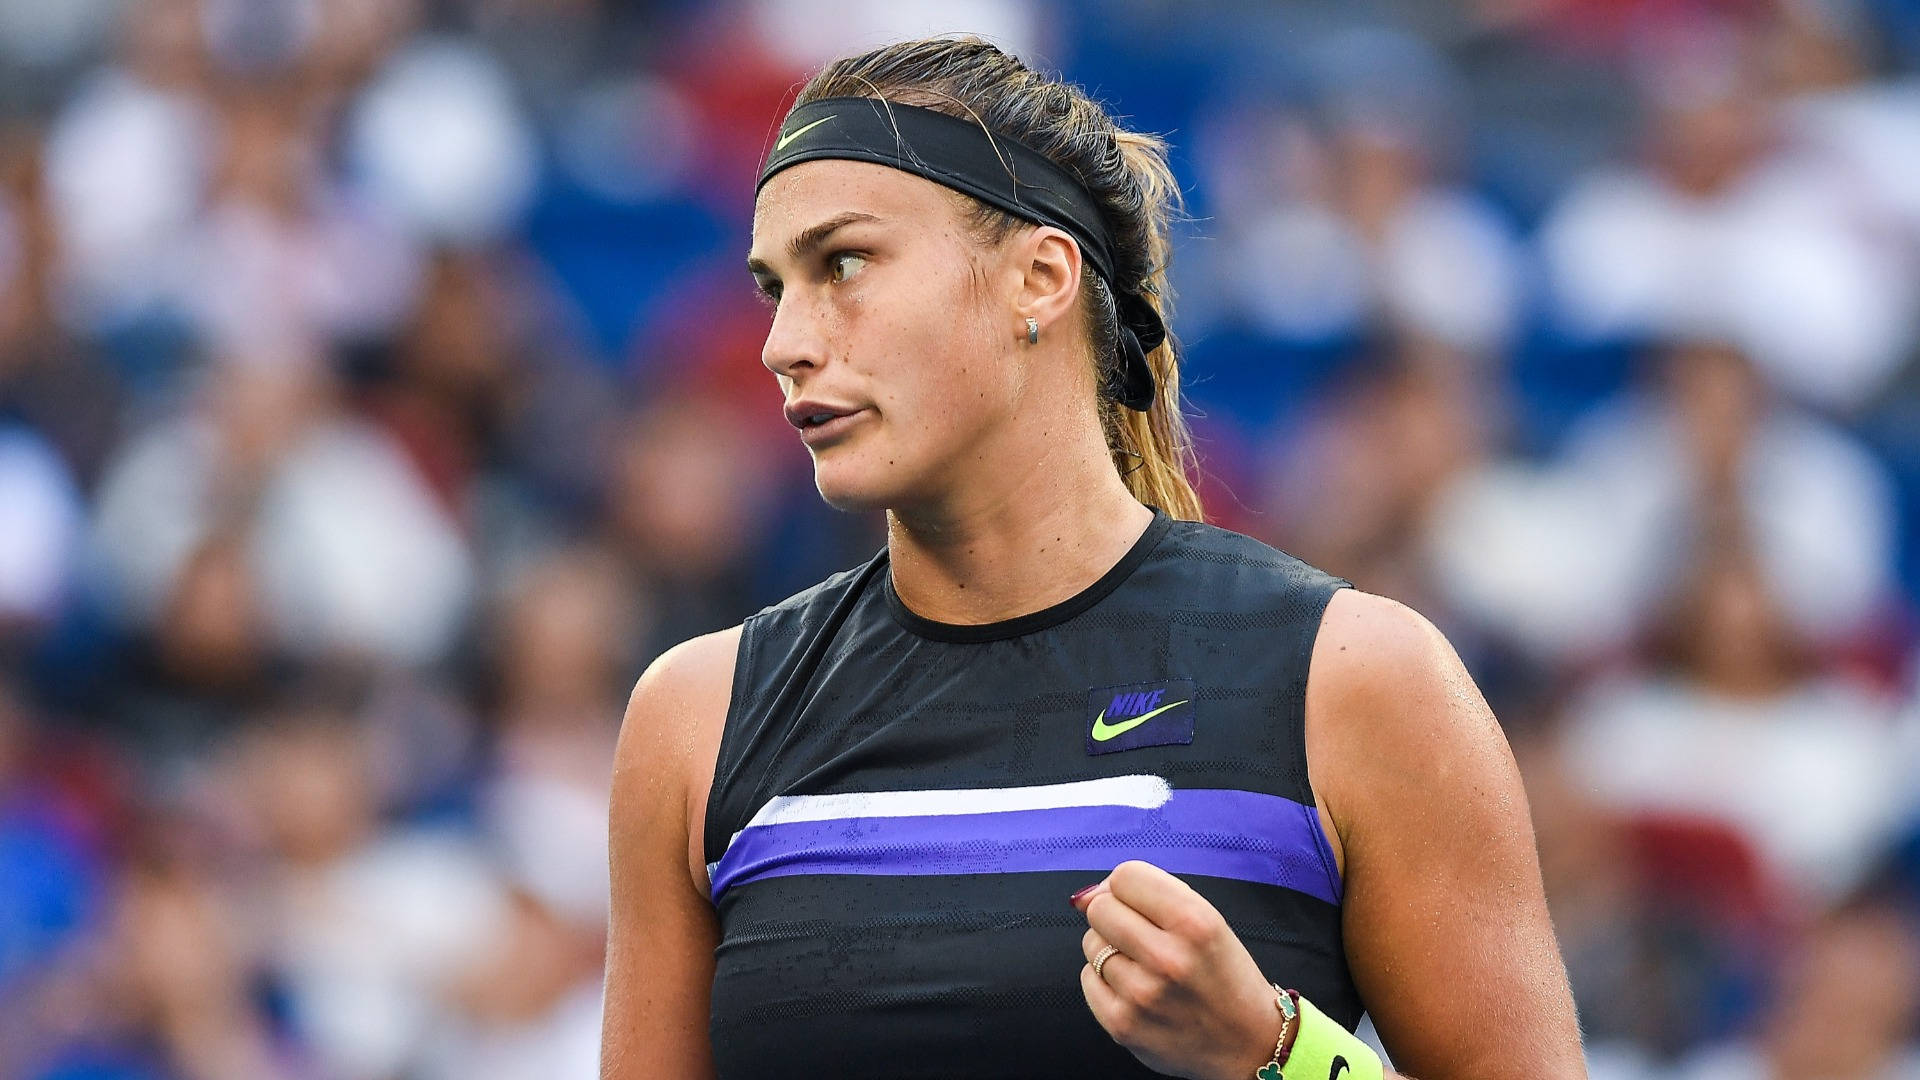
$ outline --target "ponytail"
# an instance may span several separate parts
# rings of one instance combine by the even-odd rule
[[[1172,332],[1167,340],[1146,355],[1155,383],[1155,399],[1149,411],[1141,412],[1102,401],[1103,426],[1117,465],[1131,493],[1144,504],[1160,507],[1175,519],[1205,520],[1200,498],[1192,482],[1199,469],[1192,438],[1180,405],[1180,371]],[[1151,271],[1143,284],[1143,295],[1170,328],[1172,296],[1165,272],[1171,248],[1169,233],[1172,220],[1181,207],[1180,191],[1165,158],[1165,141],[1149,135],[1116,130],[1120,154],[1139,191],[1146,228]],[[1104,357],[1104,363],[1117,363],[1117,357]]]

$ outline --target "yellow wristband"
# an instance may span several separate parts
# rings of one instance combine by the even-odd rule
[[[1281,1070],[1283,1080],[1384,1080],[1384,1066],[1377,1054],[1364,1042],[1320,1011],[1303,995],[1297,998],[1299,1011],[1298,1026],[1293,1045]]]

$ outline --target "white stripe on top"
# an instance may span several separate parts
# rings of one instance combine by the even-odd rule
[[[746,827],[821,820],[985,813],[1091,806],[1126,806],[1152,810],[1166,803],[1171,796],[1171,785],[1158,775],[1140,774],[1044,785],[1003,788],[933,789],[776,796],[763,805]]]

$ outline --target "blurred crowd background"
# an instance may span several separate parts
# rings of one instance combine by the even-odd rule
[[[1191,208],[1172,267],[1212,516],[1429,614],[1458,645],[1507,726],[1529,786],[1550,898],[1599,1080],[1871,1080],[1920,1077],[1920,814],[1916,639],[1920,567],[1920,3],[1908,0],[1407,0],[1180,3],[1162,0],[0,0],[0,1077],[27,1080],[498,1080],[595,1076],[606,891],[605,810],[610,753],[626,692],[649,658],[867,557],[882,540],[877,521],[826,511],[757,353],[768,321],[743,270],[755,167],[797,82],[837,52],[930,31],[974,30],[1090,88],[1134,126],[1169,134]]]

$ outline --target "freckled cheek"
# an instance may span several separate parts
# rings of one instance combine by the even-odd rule
[[[844,331],[835,339],[844,343],[840,359],[863,386],[868,398],[881,413],[890,418],[919,411],[919,401],[923,394],[927,364],[914,339],[914,333],[923,331],[923,327],[910,320],[877,318],[878,312],[857,312],[843,322]]]
[[[869,370],[862,373],[867,383],[869,398],[886,428],[896,435],[909,433],[923,427],[929,418],[925,391],[910,366],[912,358],[898,353],[871,358]]]
[[[855,293],[836,309],[837,340],[845,344],[841,357],[854,374],[893,435],[915,437],[957,427],[952,407],[971,379],[981,374],[960,341],[968,336],[965,328],[929,313],[954,310],[951,285],[942,281],[912,282],[905,287],[890,279],[885,290],[874,288]]]

